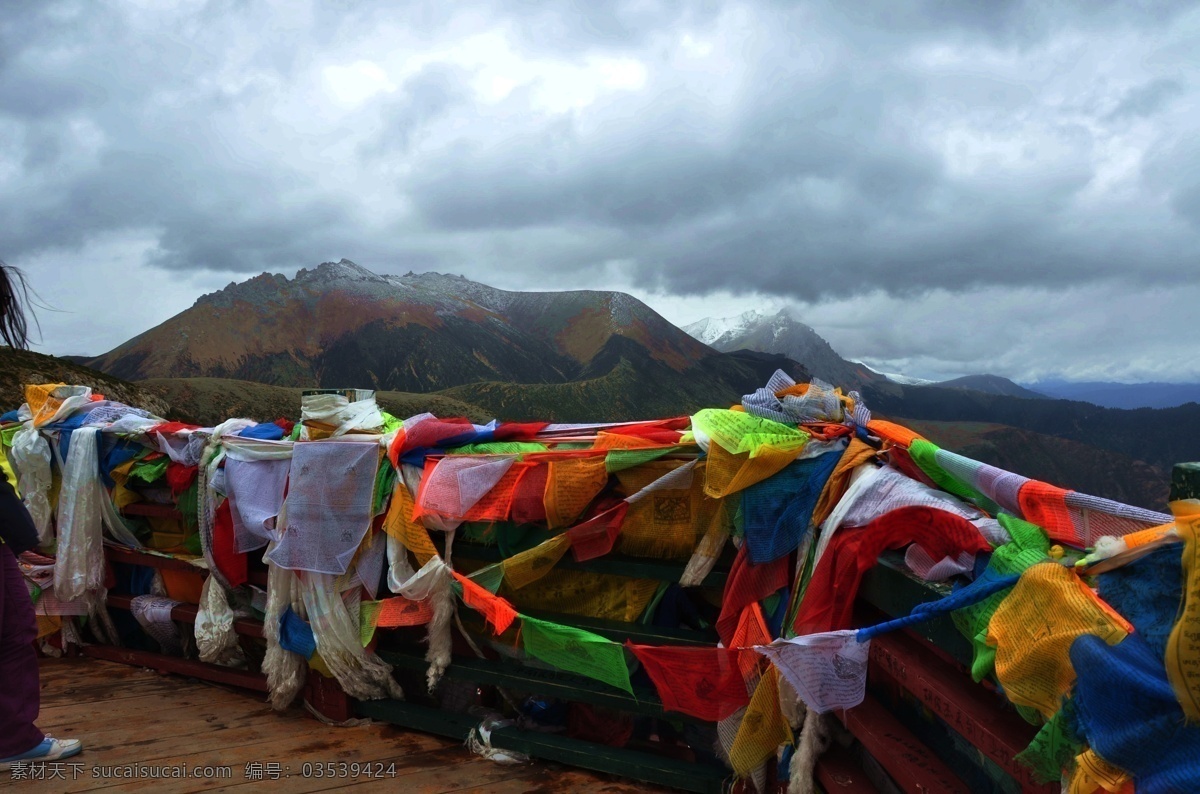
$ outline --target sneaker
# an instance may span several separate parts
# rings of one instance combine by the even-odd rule
[[[27,752],[6,758],[0,759],[0,771],[8,770],[16,763],[36,763],[59,760],[71,757],[82,751],[82,744],[80,740],[74,739],[56,739],[47,735],[42,742]]]

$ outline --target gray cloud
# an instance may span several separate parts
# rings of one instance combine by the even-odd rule
[[[983,299],[1004,307],[1092,288],[1151,307],[1164,288],[1195,282],[1192,254],[1200,244],[1200,162],[1195,137],[1199,14],[1196,3],[872,2],[668,1],[289,4],[287,10],[227,1],[193,5],[105,6],[66,0],[7,8],[0,25],[0,257],[63,276],[73,259],[120,272],[152,273],[187,290],[262,270],[285,271],[345,255],[381,272],[445,269],[510,288],[623,287],[722,314],[719,304],[769,298],[849,311],[867,294],[927,309]],[[889,329],[817,312],[865,356],[895,362],[935,353],[919,332],[921,313],[892,313],[909,325]],[[1004,312],[974,312],[992,325],[941,340],[937,368],[979,357],[979,344],[1020,344],[1001,331]],[[1065,336],[1059,352],[1038,354],[1063,371],[1088,346]],[[1149,331],[1137,337],[1164,362],[1173,341]],[[1089,332],[1120,334],[1088,317]],[[1174,330],[1197,345],[1197,331]],[[1088,313],[1082,302],[1060,311]]]

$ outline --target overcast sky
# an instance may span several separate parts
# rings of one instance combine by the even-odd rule
[[[898,2],[607,2],[257,2],[4,2],[0,20],[0,258],[25,270],[49,310],[39,311],[46,353],[100,353],[188,307],[198,295],[266,270],[285,274],[344,256],[378,273],[453,272],[509,289],[611,288],[631,291],[676,323],[789,305],[843,354],[883,369],[932,378],[987,371],[1019,379],[1200,380],[1200,11],[1192,3]]]

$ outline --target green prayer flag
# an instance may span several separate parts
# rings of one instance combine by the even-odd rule
[[[394,468],[384,460],[383,465],[379,465],[376,474],[376,479],[373,496],[373,515],[378,515],[382,513],[393,491],[397,476]]]
[[[522,625],[521,634],[525,651],[531,655],[557,668],[598,680],[633,694],[623,646],[590,632],[521,615]]]
[[[659,458],[677,451],[680,447],[666,447],[662,448],[650,448],[614,449],[608,452],[605,458],[605,466],[608,473],[612,473],[628,469]]]
[[[139,479],[148,484],[152,483],[160,479],[165,475],[170,459],[165,456],[153,461],[140,461],[134,464],[130,470],[130,479]]]
[[[361,645],[365,648],[370,642],[375,632],[378,621],[378,616],[381,606],[381,602],[377,601],[362,601],[360,605],[360,637]]]
[[[791,447],[804,445],[810,437],[808,433],[795,427],[752,415],[744,412],[725,409],[703,409],[692,417],[693,432],[699,431],[728,452],[735,454],[749,452],[754,457],[762,446],[767,445],[774,447]]]
[[[1045,532],[1038,526],[1006,513],[1000,513],[997,519],[1009,533],[1010,541],[996,548],[988,563],[988,569],[1002,576],[1022,573],[1028,568],[1046,558],[1050,544]],[[1011,592],[1010,588],[998,592],[973,605],[952,612],[951,617],[956,627],[972,643],[974,654],[972,665],[972,677],[977,681],[982,681],[994,670],[995,648],[988,645],[986,640],[988,624],[1000,603]]]
[[[1074,701],[1066,701],[1064,705],[1038,732],[1025,750],[1015,756],[1016,760],[1030,767],[1034,779],[1042,783],[1057,783],[1061,778],[1062,770],[1071,767],[1075,758],[1082,750],[1082,744],[1069,728],[1073,720]]]
[[[969,501],[978,506],[984,504],[995,505],[990,500],[977,490],[944,470],[935,457],[940,448],[931,442],[923,439],[914,439],[908,447],[909,454],[926,475],[944,490]]]
[[[447,450],[447,454],[473,454],[477,455],[494,454],[515,454],[545,452],[549,448],[545,445],[535,442],[501,441],[499,442],[489,442],[470,444]]]
[[[404,425],[402,420],[385,411],[381,411],[381,415],[383,419],[382,432],[385,435],[395,430],[399,429]]]

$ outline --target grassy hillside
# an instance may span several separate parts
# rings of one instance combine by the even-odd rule
[[[143,380],[139,383],[171,403],[173,416],[181,420],[209,426],[231,417],[243,417],[269,422],[281,417],[295,421],[299,419],[302,389],[297,387],[284,387],[222,378],[176,378]],[[465,416],[479,422],[487,418],[480,408],[450,397],[434,394],[381,391],[377,393],[377,401],[383,409],[398,417],[405,417],[428,411],[441,416]]]
[[[1168,471],[1129,456],[1066,439],[1000,424],[976,422],[946,422],[904,419],[894,420],[920,433],[943,448],[982,462],[1063,487],[1151,509],[1166,511],[1169,477]]]
[[[930,386],[910,387],[893,384],[865,388],[864,396],[870,409],[877,414],[943,422],[993,422],[1070,440],[1150,463],[1160,470],[1167,471],[1177,462],[1200,460],[1200,404],[1192,403],[1174,408],[1125,410],[1104,408],[1088,403],[1063,400],[1018,399],[963,390]]]
[[[0,347],[0,410],[5,411],[18,408],[24,401],[24,384],[63,383],[87,386],[111,399],[146,409],[160,416],[167,416],[170,410],[169,404],[160,393],[148,390],[141,384],[134,384],[64,359],[29,351]]]

